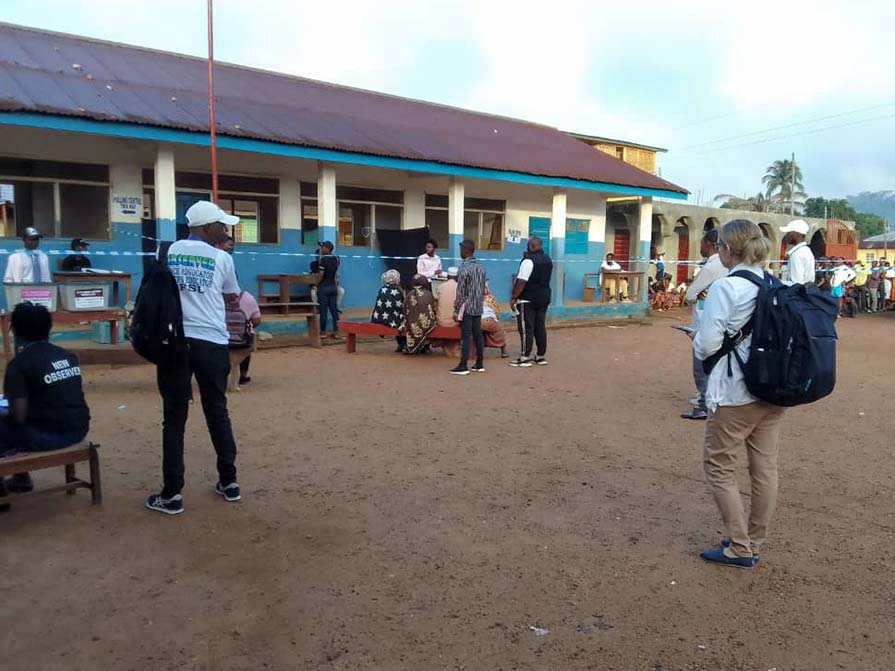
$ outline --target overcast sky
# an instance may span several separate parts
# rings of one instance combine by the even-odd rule
[[[755,194],[767,164],[796,152],[810,194],[835,197],[867,190],[895,189],[895,38],[895,1],[790,2],[786,0],[719,3],[713,0],[600,2],[596,0],[415,0],[342,1],[334,0],[215,0],[216,57],[221,60],[541,122],[569,130],[665,147],[670,151],[659,159],[662,175],[707,200],[718,193]],[[0,20],[201,56],[206,52],[205,0],[0,0]]]

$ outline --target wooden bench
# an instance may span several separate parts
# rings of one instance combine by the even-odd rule
[[[356,342],[358,334],[367,335],[390,336],[394,337],[402,334],[397,329],[378,324],[366,322],[353,322],[339,321],[339,329],[346,337],[346,352],[351,353],[356,353]],[[459,326],[449,327],[437,326],[429,335],[430,339],[452,340],[461,341],[461,331]],[[474,355],[475,346],[473,342],[471,349]]]
[[[0,459],[0,478],[18,473],[28,472],[60,466],[64,466],[65,484],[51,487],[28,493],[12,495],[18,498],[64,491],[69,495],[73,495],[78,488],[86,488],[91,491],[93,504],[98,506],[102,501],[101,476],[97,449],[99,445],[88,441],[84,441],[76,445],[56,451],[22,453]],[[89,461],[90,481],[76,477],[75,464]]]

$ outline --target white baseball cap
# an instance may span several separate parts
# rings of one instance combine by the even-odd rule
[[[452,266],[447,269],[447,274],[449,277],[453,276],[457,276],[459,271],[458,267],[454,266]]]
[[[794,232],[803,235],[807,235],[809,231],[809,224],[803,220],[797,219],[792,221],[788,224],[780,228],[780,232],[785,233]]]
[[[187,223],[190,228],[203,226],[209,224],[219,222],[229,226],[233,226],[238,224],[240,220],[238,216],[228,214],[217,205],[209,201],[202,201],[195,202],[186,212]]]

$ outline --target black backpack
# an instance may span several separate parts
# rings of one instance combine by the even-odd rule
[[[742,369],[747,389],[754,396],[771,404],[788,407],[814,402],[830,394],[835,386],[836,362],[836,339],[835,322],[839,312],[838,300],[813,285],[785,285],[766,272],[763,281],[748,271],[737,271],[730,275],[748,280],[759,287],[754,315],[737,335],[726,335],[721,349],[702,363],[707,374],[724,356],[728,356],[728,375],[731,374],[729,356],[734,356]],[[752,334],[748,361],[743,363],[736,349],[737,344]]]
[[[175,362],[183,356],[186,351],[186,343],[183,328],[183,319],[179,288],[171,272],[163,262],[153,260],[148,265],[144,273],[130,320],[129,338],[133,348],[140,356],[157,365]]]

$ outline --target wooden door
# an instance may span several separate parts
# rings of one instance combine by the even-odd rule
[[[679,261],[684,261],[689,259],[689,235],[688,230],[684,228],[677,231],[678,239],[678,255],[677,257]],[[688,277],[689,266],[684,263],[677,263],[676,283],[679,284],[686,281]]]
[[[630,232],[626,229],[620,229],[616,228],[614,234],[614,240],[613,253],[615,256],[615,260],[619,263],[623,270],[627,271],[629,267],[628,262],[630,255]]]

